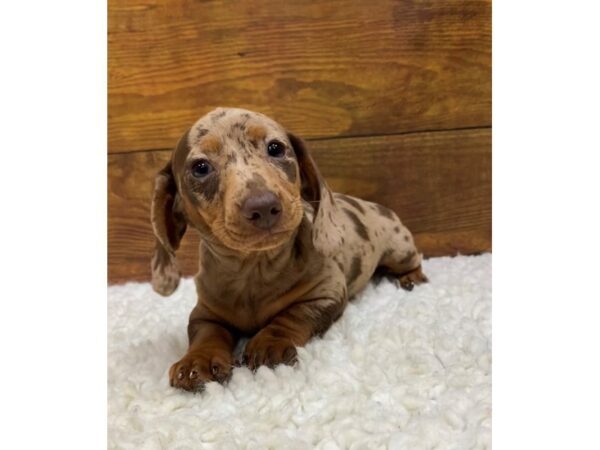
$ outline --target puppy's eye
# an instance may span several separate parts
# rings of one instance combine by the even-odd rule
[[[200,160],[196,162],[195,162],[192,167],[192,175],[196,178],[202,178],[206,176],[211,173],[213,169],[209,162],[205,160]]]
[[[282,143],[278,141],[274,140],[269,142],[267,147],[267,151],[270,157],[280,157],[284,155],[285,153],[285,145]]]

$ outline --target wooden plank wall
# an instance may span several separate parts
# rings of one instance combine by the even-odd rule
[[[149,279],[149,260],[153,244],[149,215],[152,180],[183,131],[200,116],[217,106],[235,106],[262,111],[306,139],[320,168],[334,190],[377,201],[395,209],[412,231],[426,256],[491,251],[491,1],[416,0],[346,1],[275,1],[109,0],[108,41],[109,48],[108,187],[109,210],[108,237],[109,283]],[[179,255],[185,275],[194,274],[198,239],[194,232],[188,232]]]

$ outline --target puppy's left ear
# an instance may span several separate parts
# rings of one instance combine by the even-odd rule
[[[332,256],[338,252],[342,244],[342,232],[338,216],[340,212],[336,202],[328,186],[302,140],[289,132],[288,138],[293,147],[299,166],[302,185],[302,198],[307,201],[313,206],[314,212],[312,234],[313,246],[325,256]]]

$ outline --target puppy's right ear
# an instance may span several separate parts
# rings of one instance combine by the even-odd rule
[[[156,240],[155,248],[151,263],[152,275],[152,285],[154,290],[161,295],[168,296],[177,288],[181,276],[174,252],[178,249],[187,226],[180,198],[173,175],[170,161],[157,175],[155,179],[151,210],[151,220]]]

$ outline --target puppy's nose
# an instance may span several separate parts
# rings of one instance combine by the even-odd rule
[[[277,223],[280,218],[282,210],[281,202],[279,200],[276,195],[269,191],[264,191],[253,195],[252,195],[245,199],[242,205],[241,209],[243,216],[255,226],[261,229],[270,229]]]

